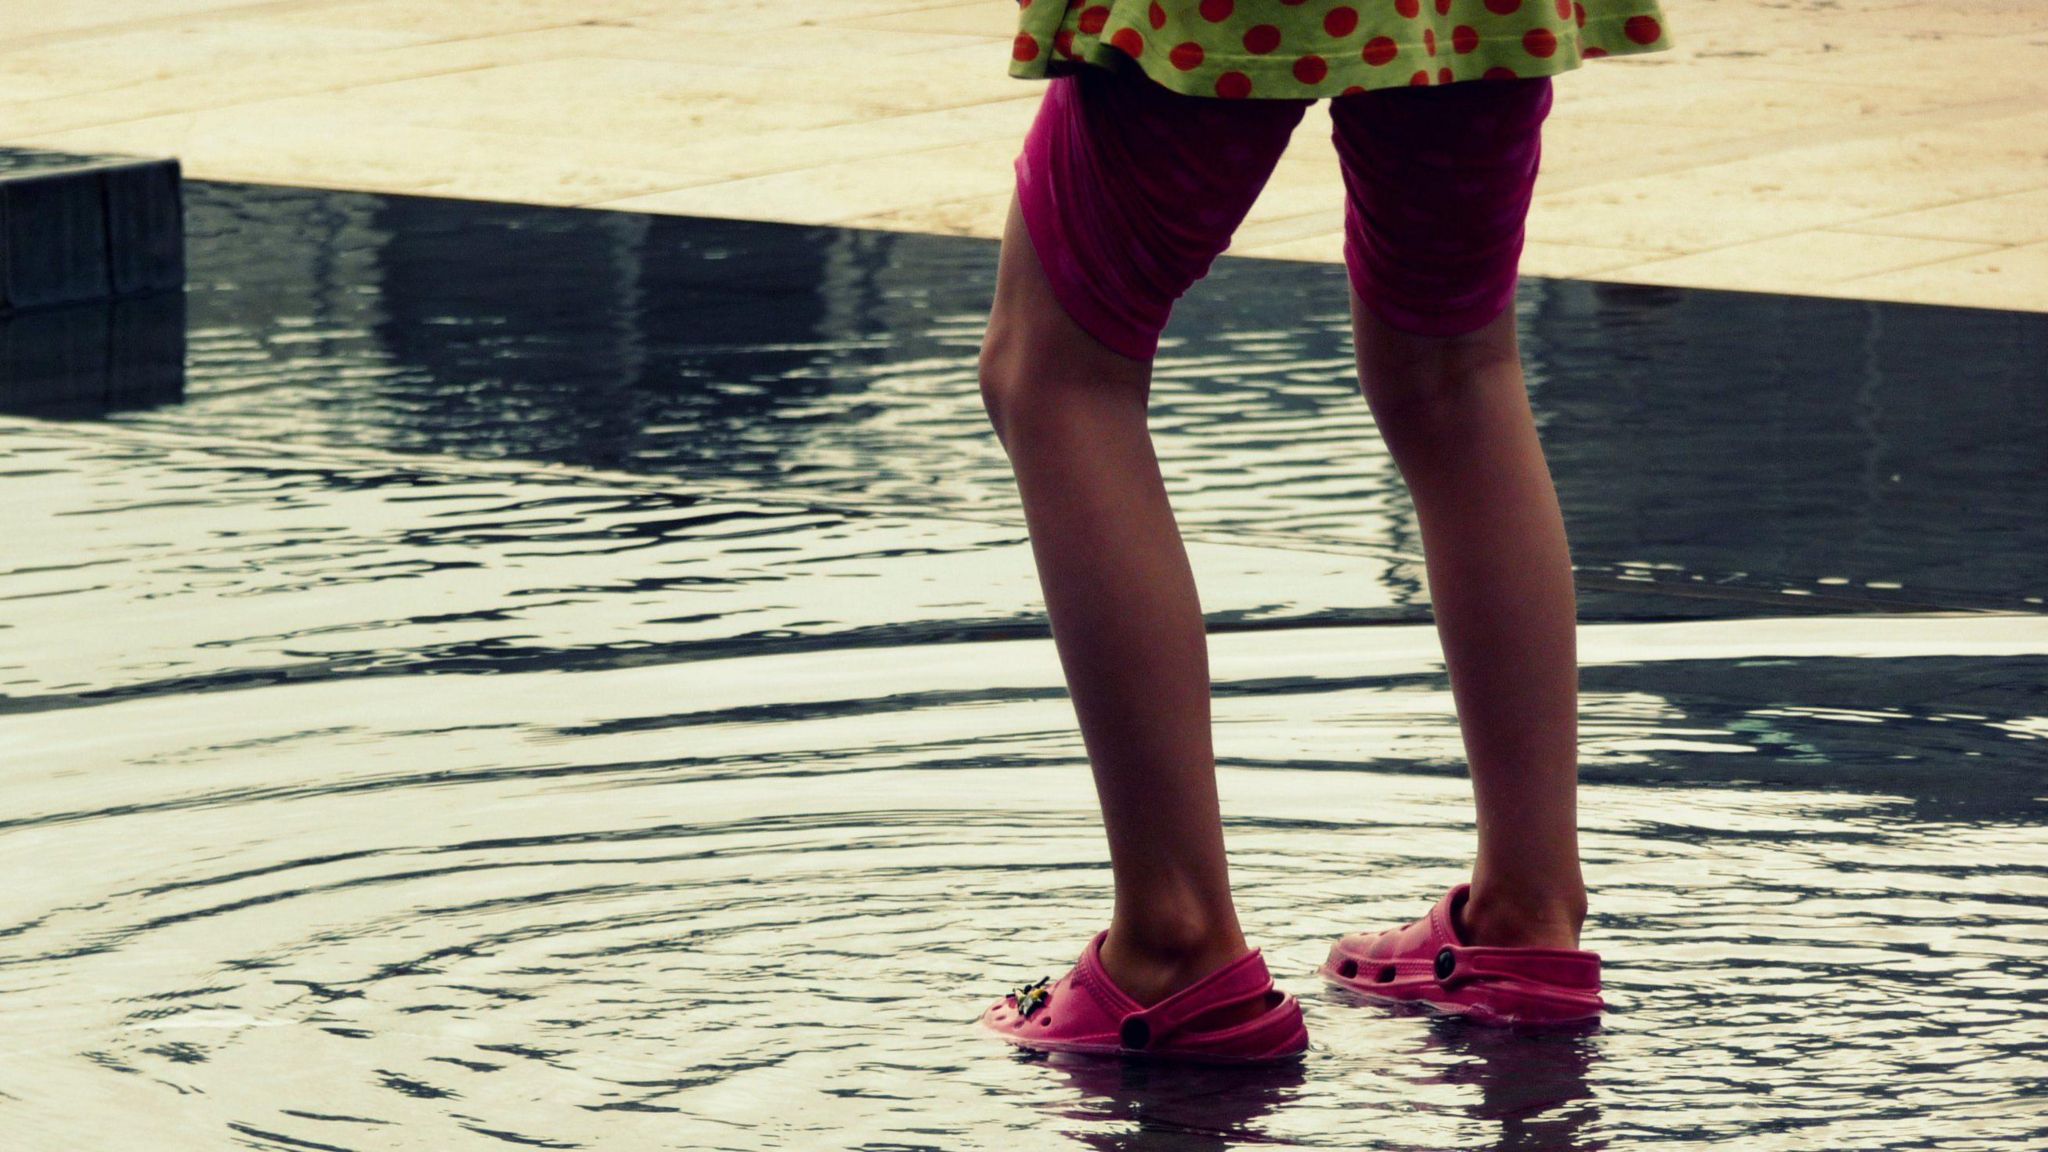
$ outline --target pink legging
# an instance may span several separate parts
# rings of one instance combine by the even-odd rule
[[[1091,66],[1052,79],[1015,165],[1021,212],[1053,292],[1077,324],[1113,351],[1136,360],[1152,360],[1174,302],[1208,271],[1254,203],[1311,100],[1198,98],[1167,90],[1129,62],[1115,70]],[[1498,316],[1514,299],[1526,217],[1539,167],[1541,126],[1553,103],[1550,77],[1368,91],[1332,98],[1333,136],[1346,187],[1344,256],[1352,289],[1388,325],[1420,335],[1449,336],[1473,331]]]

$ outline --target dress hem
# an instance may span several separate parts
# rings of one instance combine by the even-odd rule
[[[1010,59],[1008,75],[1022,80],[1048,80],[1092,66],[1113,70],[1134,64],[1156,83],[1181,94],[1207,98],[1316,100],[1387,88],[1432,86],[1489,79],[1488,73],[1499,67],[1497,54],[1486,49],[1523,44],[1520,36],[1481,37],[1467,53],[1430,54],[1425,39],[1393,40],[1394,56],[1362,73],[1357,62],[1349,60],[1312,85],[1295,76],[1292,56],[1210,53],[1203,58],[1204,69],[1200,74],[1175,68],[1165,52],[1143,50],[1134,57],[1110,41],[1117,32],[1128,25],[1112,20],[1095,36],[1081,39],[1073,56],[1051,48],[1029,60]],[[1634,14],[1625,13],[1589,20],[1567,36],[1558,36],[1553,56],[1524,58],[1512,72],[1518,80],[1554,76],[1578,69],[1587,61],[1647,54],[1671,49],[1669,31],[1660,27],[1658,39],[1643,44],[1629,39],[1623,29]],[[1249,80],[1250,92],[1239,98],[1216,92],[1212,66],[1222,61]],[[1580,32],[1587,28],[1600,28],[1602,44],[1582,46]],[[1445,70],[1452,73],[1449,82],[1439,79]]]

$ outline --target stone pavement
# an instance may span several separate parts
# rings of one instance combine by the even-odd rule
[[[177,154],[191,177],[999,236],[1013,182],[1010,166],[1044,86],[1006,76],[1013,0],[54,0],[14,6],[0,26],[0,144]],[[1674,51],[1593,62],[1560,78],[1522,270],[1535,275],[2048,311],[2048,0],[1665,0]],[[1230,251],[1235,255],[1340,260],[1342,197],[1325,104],[1315,105]]]

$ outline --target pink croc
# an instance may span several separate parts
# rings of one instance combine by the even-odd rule
[[[1486,947],[1466,945],[1457,935],[1452,913],[1469,895],[1469,883],[1452,888],[1425,917],[1398,929],[1347,935],[1335,942],[1320,972],[1326,981],[1382,1004],[1414,1004],[1492,1024],[1565,1024],[1597,1020],[1605,1005],[1600,994],[1600,958],[1591,951],[1524,947]]]
[[[1302,1011],[1296,998],[1276,988],[1261,955],[1256,949],[1179,992],[1146,1008],[1132,999],[1113,983],[1099,961],[1106,929],[1094,936],[1071,971],[1049,986],[1044,979],[1006,996],[985,1010],[978,1024],[1012,1044],[1042,1051],[1134,1056],[1217,1064],[1263,1063],[1298,1056],[1307,1049],[1307,1035]],[[1249,1002],[1262,1002],[1265,1010],[1248,1021],[1222,1028],[1197,1028],[1204,1015]]]

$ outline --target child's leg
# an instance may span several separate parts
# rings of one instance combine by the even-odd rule
[[[1251,204],[1308,102],[1236,106],[1168,93],[1137,74],[1090,73],[1053,81],[1018,163],[1019,186],[1002,245],[995,302],[981,357],[982,391],[994,426],[1013,466],[1054,638],[1096,781],[1115,876],[1115,907],[1102,961],[1124,991],[1147,1004],[1191,983],[1248,951],[1231,901],[1214,776],[1204,624],[1191,570],[1169,503],[1146,421],[1152,353],[1172,302],[1203,275]],[[1214,157],[1189,156],[1192,140]]]
[[[1346,251],[1361,385],[1380,432],[1410,490],[1423,536],[1432,609],[1443,646],[1476,796],[1478,847],[1471,895],[1460,918],[1473,943],[1576,948],[1586,900],[1576,844],[1577,678],[1574,588],[1563,520],[1526,395],[1512,309],[1515,270],[1540,153],[1540,125],[1551,104],[1548,79],[1369,93],[1332,101],[1333,128],[1349,191]]]

